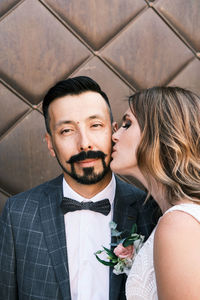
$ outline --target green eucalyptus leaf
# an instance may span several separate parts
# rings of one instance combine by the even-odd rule
[[[137,232],[137,227],[136,223],[134,223],[131,230],[131,234],[135,234],[133,233]]]
[[[118,237],[123,233],[116,230],[111,230],[111,236],[116,237]]]
[[[99,258],[98,255],[95,254],[96,257],[99,262],[107,266],[115,266],[116,263],[110,262],[112,261],[108,262],[110,261],[105,261]]]
[[[126,242],[127,238],[124,238],[120,240],[119,243],[119,244],[123,244],[125,240]]]
[[[123,246],[126,247],[130,245],[133,245],[133,240],[129,239],[127,239],[123,242]]]
[[[113,251],[105,247],[102,248],[104,249],[111,259],[117,259],[117,257],[113,252]]]
[[[136,233],[135,233],[131,235],[132,238],[139,239],[140,237],[140,235]]]
[[[111,229],[111,230],[115,230],[117,228],[117,224],[113,221],[112,220],[109,224],[109,225]]]
[[[100,254],[105,251],[101,250],[97,250],[99,251],[95,252],[95,254]]]

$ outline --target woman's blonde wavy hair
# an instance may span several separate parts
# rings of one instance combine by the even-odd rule
[[[154,178],[157,182],[162,184],[164,188],[165,194],[169,203],[173,205],[178,201],[183,198],[200,203],[200,99],[197,95],[190,91],[177,87],[154,87],[136,93],[129,98],[129,105],[139,124],[141,131],[141,141],[138,147],[137,153],[138,165],[141,171],[147,180],[149,193],[151,193],[151,184],[150,177]],[[195,197],[199,200],[194,200]]]

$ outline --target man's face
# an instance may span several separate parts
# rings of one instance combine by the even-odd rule
[[[50,105],[48,110],[50,123],[51,137],[48,133],[46,136],[48,147],[52,156],[56,156],[57,159],[64,172],[65,179],[71,178],[83,184],[92,184],[101,180],[109,170],[109,166],[111,154],[111,137],[112,133],[109,109],[104,99],[99,93],[93,92],[85,92],[79,95],[70,95],[54,100]]]

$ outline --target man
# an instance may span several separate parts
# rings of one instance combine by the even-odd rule
[[[113,219],[118,225],[118,230],[130,229],[133,223],[137,223],[139,232],[148,237],[155,224],[153,218],[155,203],[150,201],[144,206],[145,193],[115,177],[109,168],[112,145],[111,141],[112,129],[111,123],[112,117],[109,101],[106,95],[95,81],[87,77],[82,76],[61,81],[49,90],[43,101],[43,110],[47,131],[46,137],[48,148],[52,156],[56,158],[63,171],[63,175],[39,186],[10,198],[7,202],[1,218],[0,229],[0,300],[26,299],[37,300],[57,299],[74,300],[125,300],[125,275],[115,275],[112,270],[96,261],[94,253],[104,245],[108,247],[111,241],[109,223]]]

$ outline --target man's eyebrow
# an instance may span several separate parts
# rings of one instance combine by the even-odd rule
[[[89,116],[88,119],[95,119],[102,118],[102,116],[100,115],[91,115],[93,116]]]
[[[66,124],[70,124],[75,123],[73,121],[69,120],[62,120],[58,122],[57,122],[54,127],[55,127],[55,129],[61,125]]]
[[[60,120],[62,121],[58,121],[55,125],[54,128],[56,129],[58,127],[65,124],[76,124],[76,122],[72,120]],[[93,119],[98,119],[98,118],[102,119],[102,116],[100,115],[91,115],[93,116],[89,116],[88,119],[88,120]]]

